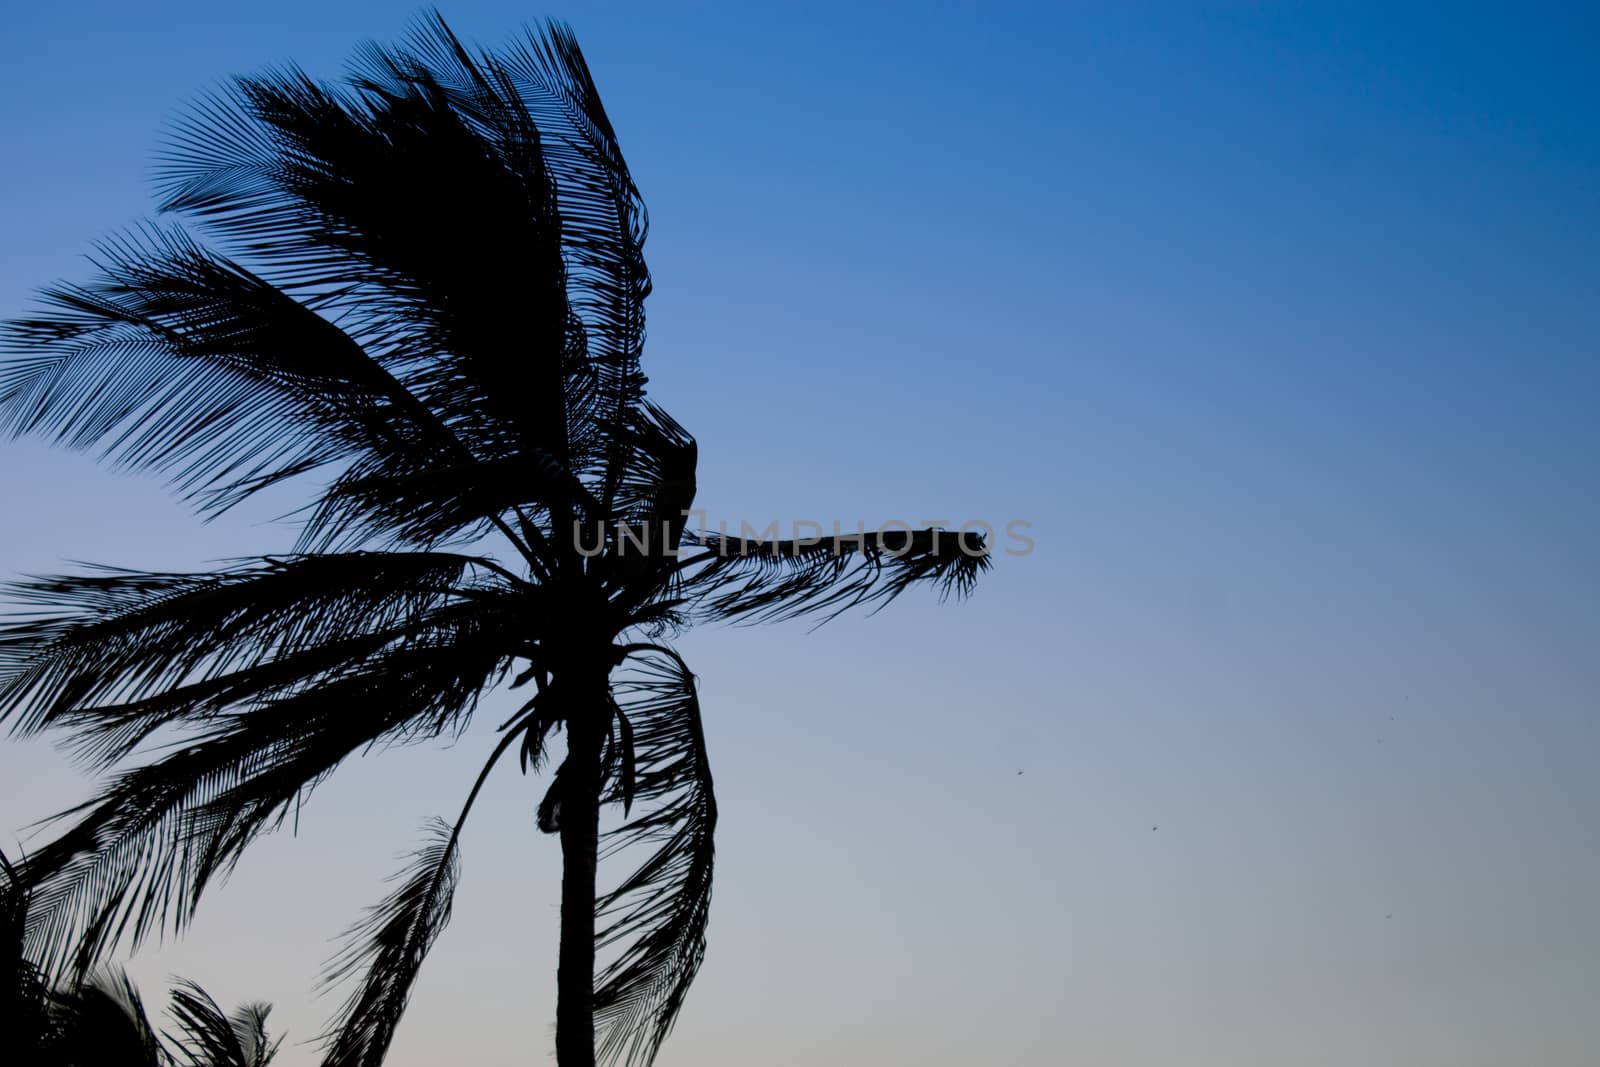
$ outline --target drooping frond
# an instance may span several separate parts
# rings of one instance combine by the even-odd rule
[[[700,548],[685,548],[678,595],[691,600],[700,618],[769,621],[820,613],[825,620],[858,605],[882,606],[919,582],[932,585],[941,597],[968,595],[980,573],[991,565],[984,535],[936,529],[892,530],[824,536],[817,540],[757,540],[708,535],[694,539]]]
[[[23,610],[0,624],[0,720],[16,714],[15,728],[26,734],[55,724],[75,727],[75,744],[107,766],[160,727],[299,684],[429,629],[442,608],[504,584],[504,577],[483,560],[453,554],[412,552],[339,554],[270,558],[206,573],[161,573],[102,568],[90,574],[40,578],[8,587],[8,598]]]
[[[607,586],[614,604],[636,614],[649,602],[662,622],[677,620],[672,599],[678,593],[676,553],[683,542],[687,519],[696,494],[697,442],[684,428],[656,405],[646,402],[622,437],[627,456],[626,473],[618,480],[612,524],[606,529],[578,530],[579,543],[591,548],[605,545],[606,553],[590,563],[590,570]],[[639,623],[647,623],[649,616],[635,614]]]
[[[189,919],[206,884],[229,871],[250,842],[297,810],[302,797],[351,755],[375,744],[431,736],[463,725],[485,686],[503,673],[510,660],[493,625],[461,609],[451,623],[318,679],[314,683],[240,710],[209,715],[202,732],[155,762],[118,774],[92,802],[65,814],[77,817],[66,831],[30,857],[21,872],[36,894],[29,939],[38,946],[40,961],[53,973],[89,967],[125,935],[136,942],[163,926],[179,927]]]
[[[626,444],[615,437],[642,396],[645,380],[639,368],[644,338],[644,302],[650,291],[650,277],[642,254],[649,224],[643,201],[632,179],[587,63],[569,27],[551,20],[520,43],[495,54],[473,54],[456,37],[436,12],[423,19],[400,49],[367,48],[356,72],[381,89],[420,70],[450,93],[454,105],[495,131],[505,127],[507,117],[533,123],[540,132],[542,153],[555,184],[570,305],[583,327],[594,389],[583,397],[584,420],[578,424],[574,452],[598,478],[602,515],[613,511],[613,497],[627,468]]]
[[[346,464],[343,478],[408,477],[441,466],[456,468],[456,478],[490,487],[452,431],[392,376],[392,360],[379,360],[323,313],[326,298],[296,298],[235,262],[206,251],[177,229],[148,227],[101,247],[99,278],[83,286],[60,285],[44,292],[47,315],[9,323],[0,339],[11,356],[0,367],[0,433],[44,433],[73,448],[97,448],[121,466],[163,472],[205,512],[215,513],[276,482],[335,461]],[[384,503],[404,515],[404,500]]]
[[[552,20],[541,35],[533,34],[505,60],[505,68],[541,121],[554,127],[563,116],[572,134],[560,136],[547,150],[562,176],[562,208],[572,266],[573,306],[584,317],[599,378],[597,425],[616,429],[628,423],[632,409],[642,396],[645,379],[639,368],[644,338],[644,302],[652,287],[643,254],[649,218],[631,177],[589,69],[570,27]],[[612,432],[607,443],[601,497],[607,515],[614,511],[614,498],[628,471],[627,445]]]
[[[672,1029],[688,989],[703,959],[711,890],[717,811],[694,678],[680,658],[665,648],[638,646],[614,686],[617,706],[628,730],[633,773],[616,785],[608,799],[620,802],[629,781],[635,813],[602,840],[602,864],[620,854],[644,853],[643,860],[597,901],[597,947],[617,952],[598,977],[595,999],[598,1057],[604,1064],[648,1065]]]
[[[409,857],[407,869],[397,876],[401,884],[346,935],[346,947],[330,964],[324,981],[327,986],[360,976],[360,980],[343,1005],[338,1021],[324,1036],[327,1048],[323,1067],[378,1067],[385,1056],[426,955],[449,920],[459,869],[459,834],[480,791],[496,763],[513,744],[522,741],[521,728],[541,730],[532,703],[522,716],[510,723],[478,775],[454,824],[436,819],[428,828],[429,841]]]
[[[168,1036],[175,1067],[268,1067],[283,1039],[271,1040],[265,1026],[271,1006],[258,1002],[244,1004],[232,1014],[225,1014],[212,997],[195,982],[184,980],[173,991],[170,1012],[177,1027]]]
[[[354,89],[333,89],[292,70],[239,80],[235,94],[196,113],[171,153],[166,167],[167,208],[194,215],[207,230],[243,243],[243,251],[275,280],[333,294],[328,303],[396,369],[399,376],[481,459],[543,451],[563,460],[565,428],[560,417],[569,323],[559,219],[536,128],[502,108],[500,128],[486,129],[463,112],[425,69],[375,85],[364,80]]]
[[[644,338],[644,302],[651,289],[643,252],[648,226],[643,200],[633,182],[588,66],[568,26],[552,20],[520,44],[496,54],[471,52],[456,37],[436,12],[422,20],[400,49],[367,48],[356,73],[382,92],[415,80],[419,72],[448,93],[453,104],[501,141],[531,123],[539,132],[542,157],[554,181],[569,302],[585,340],[586,389],[568,397],[573,466],[592,475],[598,506],[588,514],[614,515],[616,494],[632,459],[621,435],[633,420],[646,382],[639,368]]]
[[[325,1067],[376,1067],[384,1058],[424,957],[448,921],[458,873],[458,847],[452,826],[438,819],[428,828],[429,841],[412,856],[397,888],[347,934],[348,946],[330,967],[329,978],[335,982],[361,973],[362,980],[341,1009],[341,1025],[327,1034],[328,1047],[323,1060]]]

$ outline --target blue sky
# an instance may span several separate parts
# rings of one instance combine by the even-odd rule
[[[578,31],[651,211],[650,389],[701,441],[701,505],[732,519],[1031,521],[1035,552],[1001,560],[969,604],[909,597],[872,619],[692,634],[682,646],[701,675],[723,814],[710,957],[660,1065],[1090,1064],[1581,1065],[1600,1047],[1600,861],[1594,842],[1599,567],[1600,105],[1591,10],[1467,5],[573,5],[550,11],[476,2],[443,8],[460,33],[490,44],[548,12]],[[149,160],[180,107],[223,77],[290,59],[331,77],[357,41],[402,33],[409,4],[32,5],[13,13],[1,42],[0,315],[22,312],[37,284],[82,274],[89,244],[149,211]],[[308,992],[334,936],[372,900],[423,817],[454,809],[489,741],[480,730],[445,752],[405,749],[349,767],[203,907],[189,939],[140,954],[138,976],[190,975],[226,999],[272,999],[290,1067],[316,1062],[310,1039],[335,1005]],[[558,850],[531,825],[541,785],[506,773],[492,783],[464,845],[462,892],[389,1061],[396,1066],[536,1063],[550,1049]],[[270,506],[201,526],[158,485],[27,440],[0,448],[0,570],[38,572],[77,559],[166,568],[288,547]],[[0,821],[9,832],[83,797],[88,785],[46,745],[0,745]]]

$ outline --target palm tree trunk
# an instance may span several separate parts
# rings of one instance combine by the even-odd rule
[[[595,1060],[593,1007],[595,952],[594,944],[601,745],[602,738],[592,716],[575,715],[567,721],[568,753],[561,800],[560,833],[563,860],[557,1002],[556,1047],[558,1067],[593,1067]]]

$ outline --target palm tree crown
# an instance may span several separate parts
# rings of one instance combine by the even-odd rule
[[[452,820],[439,822],[332,966],[352,991],[326,1038],[329,1067],[376,1067],[387,1049],[421,963],[449,916],[462,826],[489,771],[514,749],[525,771],[542,766],[551,734],[565,733],[564,753],[536,815],[564,853],[556,1051],[563,1066],[649,1061],[670,1029],[704,952],[716,812],[693,674],[664,638],[697,621],[777,619],[887,601],[920,581],[960,595],[988,563],[983,538],[936,529],[787,542],[694,534],[686,522],[695,495],[696,441],[644,393],[645,212],[576,40],[556,23],[495,54],[466,48],[435,15],[397,47],[365,46],[340,87],[287,68],[243,79],[195,108],[160,159],[161,210],[179,221],[146,225],[102,246],[95,280],[46,289],[41,315],[10,324],[0,376],[0,432],[39,434],[166,477],[207,516],[290,478],[323,472],[292,552],[191,575],[110,569],[30,580],[13,588],[24,609],[0,629],[0,711],[22,735],[52,730],[107,780],[61,834],[21,865],[37,905],[28,936],[51,973],[84,972],[121,944],[187,921],[204,889],[346,759],[379,744],[453,736],[466,729],[481,695],[500,684],[530,687]],[[597,892],[597,861],[620,851],[635,859]],[[599,808],[614,802],[624,818],[601,834]]]

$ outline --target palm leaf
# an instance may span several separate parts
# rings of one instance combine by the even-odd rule
[[[0,433],[50,433],[69,448],[97,447],[122,467],[162,471],[206,512],[215,513],[278,481],[337,460],[355,459],[358,469],[404,471],[454,456],[459,447],[445,428],[348,334],[320,313],[316,302],[301,301],[235,262],[205,251],[179,229],[147,227],[101,247],[99,278],[84,286],[56,286],[42,295],[51,314],[10,323],[2,339],[13,356],[0,369]]]
[[[427,830],[429,841],[409,858],[408,868],[398,876],[402,883],[346,935],[346,947],[330,964],[324,981],[328,986],[361,975],[361,979],[344,1004],[338,1023],[324,1035],[327,1045],[324,1067],[378,1067],[386,1054],[425,957],[448,922],[459,873],[459,835],[480,792],[495,764],[513,744],[524,740],[524,729],[536,744],[546,728],[534,699],[504,729],[504,734],[482,767],[453,825],[436,819]]]
[[[694,679],[677,654],[656,646],[635,646],[635,654],[616,685],[616,700],[630,727],[633,773],[622,778],[610,799],[621,801],[626,787],[641,812],[604,836],[601,862],[636,849],[649,850],[644,860],[597,900],[597,946],[617,951],[598,976],[595,1000],[599,1058],[605,1064],[649,1064],[672,1029],[688,989],[703,960],[711,890],[717,812]]]
[[[340,1023],[325,1035],[328,1045],[323,1062],[326,1067],[377,1067],[386,1053],[425,955],[448,921],[459,870],[457,834],[451,825],[439,819],[427,829],[428,842],[413,855],[398,887],[348,933],[348,948],[330,965],[327,982],[336,982],[359,975],[364,975],[340,1011]]]
[[[237,246],[279,283],[316,290],[364,342],[385,355],[406,387],[458,435],[478,460],[520,458],[576,472],[597,462],[605,433],[595,409],[616,362],[591,324],[568,299],[583,286],[568,275],[569,259],[581,275],[585,259],[567,237],[584,229],[557,191],[594,182],[573,170],[574,158],[555,169],[546,155],[547,135],[504,69],[491,56],[474,57],[438,22],[424,26],[401,48],[368,47],[346,90],[320,85],[294,69],[238,81],[232,92],[203,103],[182,130],[164,162],[165,208],[192,215],[204,228]],[[591,355],[589,337],[602,341]]]
[[[483,688],[503,672],[510,659],[500,650],[504,638],[471,616],[421,642],[397,646],[310,687],[247,709],[210,718],[206,731],[157,761],[119,774],[95,800],[59,817],[77,816],[71,827],[28,859],[21,871],[35,891],[38,914],[31,919],[30,940],[39,947],[41,962],[54,974],[74,967],[80,974],[127,935],[135,944],[157,929],[185,924],[210,880],[227,873],[254,837],[279,825],[303,797],[349,756],[375,744],[429,737],[463,726]]]
[[[242,1006],[231,1015],[225,1014],[213,998],[194,982],[185,980],[173,991],[170,1012],[176,1024],[176,1032],[168,1034],[175,1067],[265,1067],[275,1055],[281,1040],[271,1041],[264,1025],[271,1006],[261,1003],[251,1003]]]
[[[590,72],[569,27],[553,21],[501,54],[475,53],[462,44],[436,12],[423,18],[400,49],[366,48],[355,70],[362,83],[391,96],[417,80],[443,90],[454,107],[497,143],[519,145],[530,127],[538,131],[541,158],[554,182],[554,202],[561,218],[561,248],[566,267],[565,292],[585,339],[585,390],[568,398],[573,467],[597,477],[601,515],[612,512],[613,496],[627,467],[626,443],[618,439],[642,398],[645,380],[639,368],[644,336],[644,303],[651,286],[642,251],[648,228],[647,216]]]
[[[161,573],[102,568],[91,574],[39,578],[9,587],[10,597],[22,610],[0,625],[0,718],[21,713],[14,728],[27,734],[56,723],[80,727],[79,744],[99,748],[105,764],[116,760],[160,726],[307,681],[426,630],[447,606],[501,585],[503,571],[480,559],[450,553],[344,553],[271,558],[206,573]]]
[[[700,618],[763,622],[822,613],[824,622],[851,608],[864,605],[880,608],[920,582],[932,585],[942,599],[970,594],[978,575],[992,565],[984,535],[932,528],[921,530],[889,530],[829,536],[816,540],[758,540],[711,535],[694,538],[700,551],[685,549],[681,567],[685,572],[673,594],[689,600]]]

